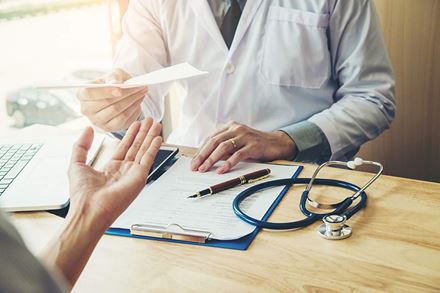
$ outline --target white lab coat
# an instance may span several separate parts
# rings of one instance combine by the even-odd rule
[[[180,127],[171,134],[168,142],[188,146],[199,146],[204,138],[229,121],[236,121],[263,131],[272,131],[306,120],[316,124],[328,139],[334,158],[340,158],[357,148],[364,142],[375,137],[388,127],[394,116],[394,107],[393,93],[394,81],[372,1],[366,0],[308,0],[282,1],[247,0],[230,51],[226,46],[206,0],[131,0],[123,25],[123,34],[115,59],[115,66],[137,75],[170,65],[187,62],[202,70],[206,70],[210,74],[183,82],[187,95],[183,97]],[[168,89],[163,86],[151,88],[142,105],[144,114],[160,121],[164,110],[163,98]]]

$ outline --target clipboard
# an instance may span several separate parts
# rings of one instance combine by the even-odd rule
[[[106,234],[111,235],[160,241],[173,242],[178,243],[221,248],[239,250],[247,250],[247,249],[255,238],[258,233],[261,229],[257,227],[250,234],[234,240],[225,240],[209,239],[210,231],[192,230],[186,230],[176,224],[171,227],[164,227],[152,225],[144,225],[134,224],[131,229],[109,228],[106,232]],[[264,215],[262,220],[267,220],[289,189],[291,186],[285,186]],[[297,166],[298,168],[291,178],[295,178],[299,175],[303,168],[302,166]]]

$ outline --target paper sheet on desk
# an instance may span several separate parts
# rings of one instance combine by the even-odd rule
[[[114,223],[110,228],[117,228],[130,229],[132,224],[142,224],[167,226],[173,224],[178,224],[185,228],[212,232],[211,238],[222,240],[231,240],[240,238],[254,231],[255,227],[244,222],[235,215],[232,209],[232,201],[239,192],[251,186],[251,184],[245,184],[217,194],[197,199],[187,199],[188,196],[217,183],[222,182],[259,169],[268,168],[268,164],[252,163],[241,163],[229,173],[221,175],[217,175],[214,170],[204,173],[190,171],[191,158],[181,157],[171,168],[152,184],[146,187],[124,213]],[[261,219],[284,187],[260,191],[257,196],[251,196],[242,203],[241,208],[255,218]],[[271,173],[270,179],[290,178],[294,174],[298,167],[281,165],[270,165]]]
[[[161,69],[142,75],[134,77],[126,81],[122,84],[105,84],[83,83],[73,83],[69,82],[61,83],[51,83],[34,85],[33,87],[39,88],[50,89],[75,88],[103,88],[107,87],[130,88],[144,86],[149,86],[169,82],[185,79],[192,77],[203,75],[209,73],[205,71],[201,71],[187,63],[183,63]]]

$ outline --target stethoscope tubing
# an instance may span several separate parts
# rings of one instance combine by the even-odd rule
[[[328,215],[332,215],[334,214],[344,216],[348,219],[358,211],[366,206],[367,196],[363,190],[360,194],[361,199],[356,205],[351,208],[349,208],[353,201],[350,196],[340,202],[335,204],[336,208],[330,212],[321,214],[312,212],[307,209],[307,202],[308,190],[305,190],[302,194],[300,201],[300,211],[307,217],[303,219],[291,222],[282,223],[263,221],[253,218],[243,212],[240,207],[240,203],[246,198],[260,190],[278,186],[285,186],[288,188],[295,184],[308,184],[312,178],[288,178],[264,182],[253,186],[239,193],[233,201],[233,211],[239,218],[248,223],[257,227],[272,230],[291,230],[306,227]],[[351,183],[343,181],[330,179],[315,179],[313,183],[319,185],[333,186],[351,190],[357,192],[361,190],[361,188]]]

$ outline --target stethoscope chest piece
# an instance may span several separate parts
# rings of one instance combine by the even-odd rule
[[[318,227],[317,232],[320,236],[326,239],[331,240],[341,240],[350,237],[352,233],[352,228],[346,224],[345,225],[346,220],[346,216],[334,215],[327,215],[323,217],[323,224]]]

